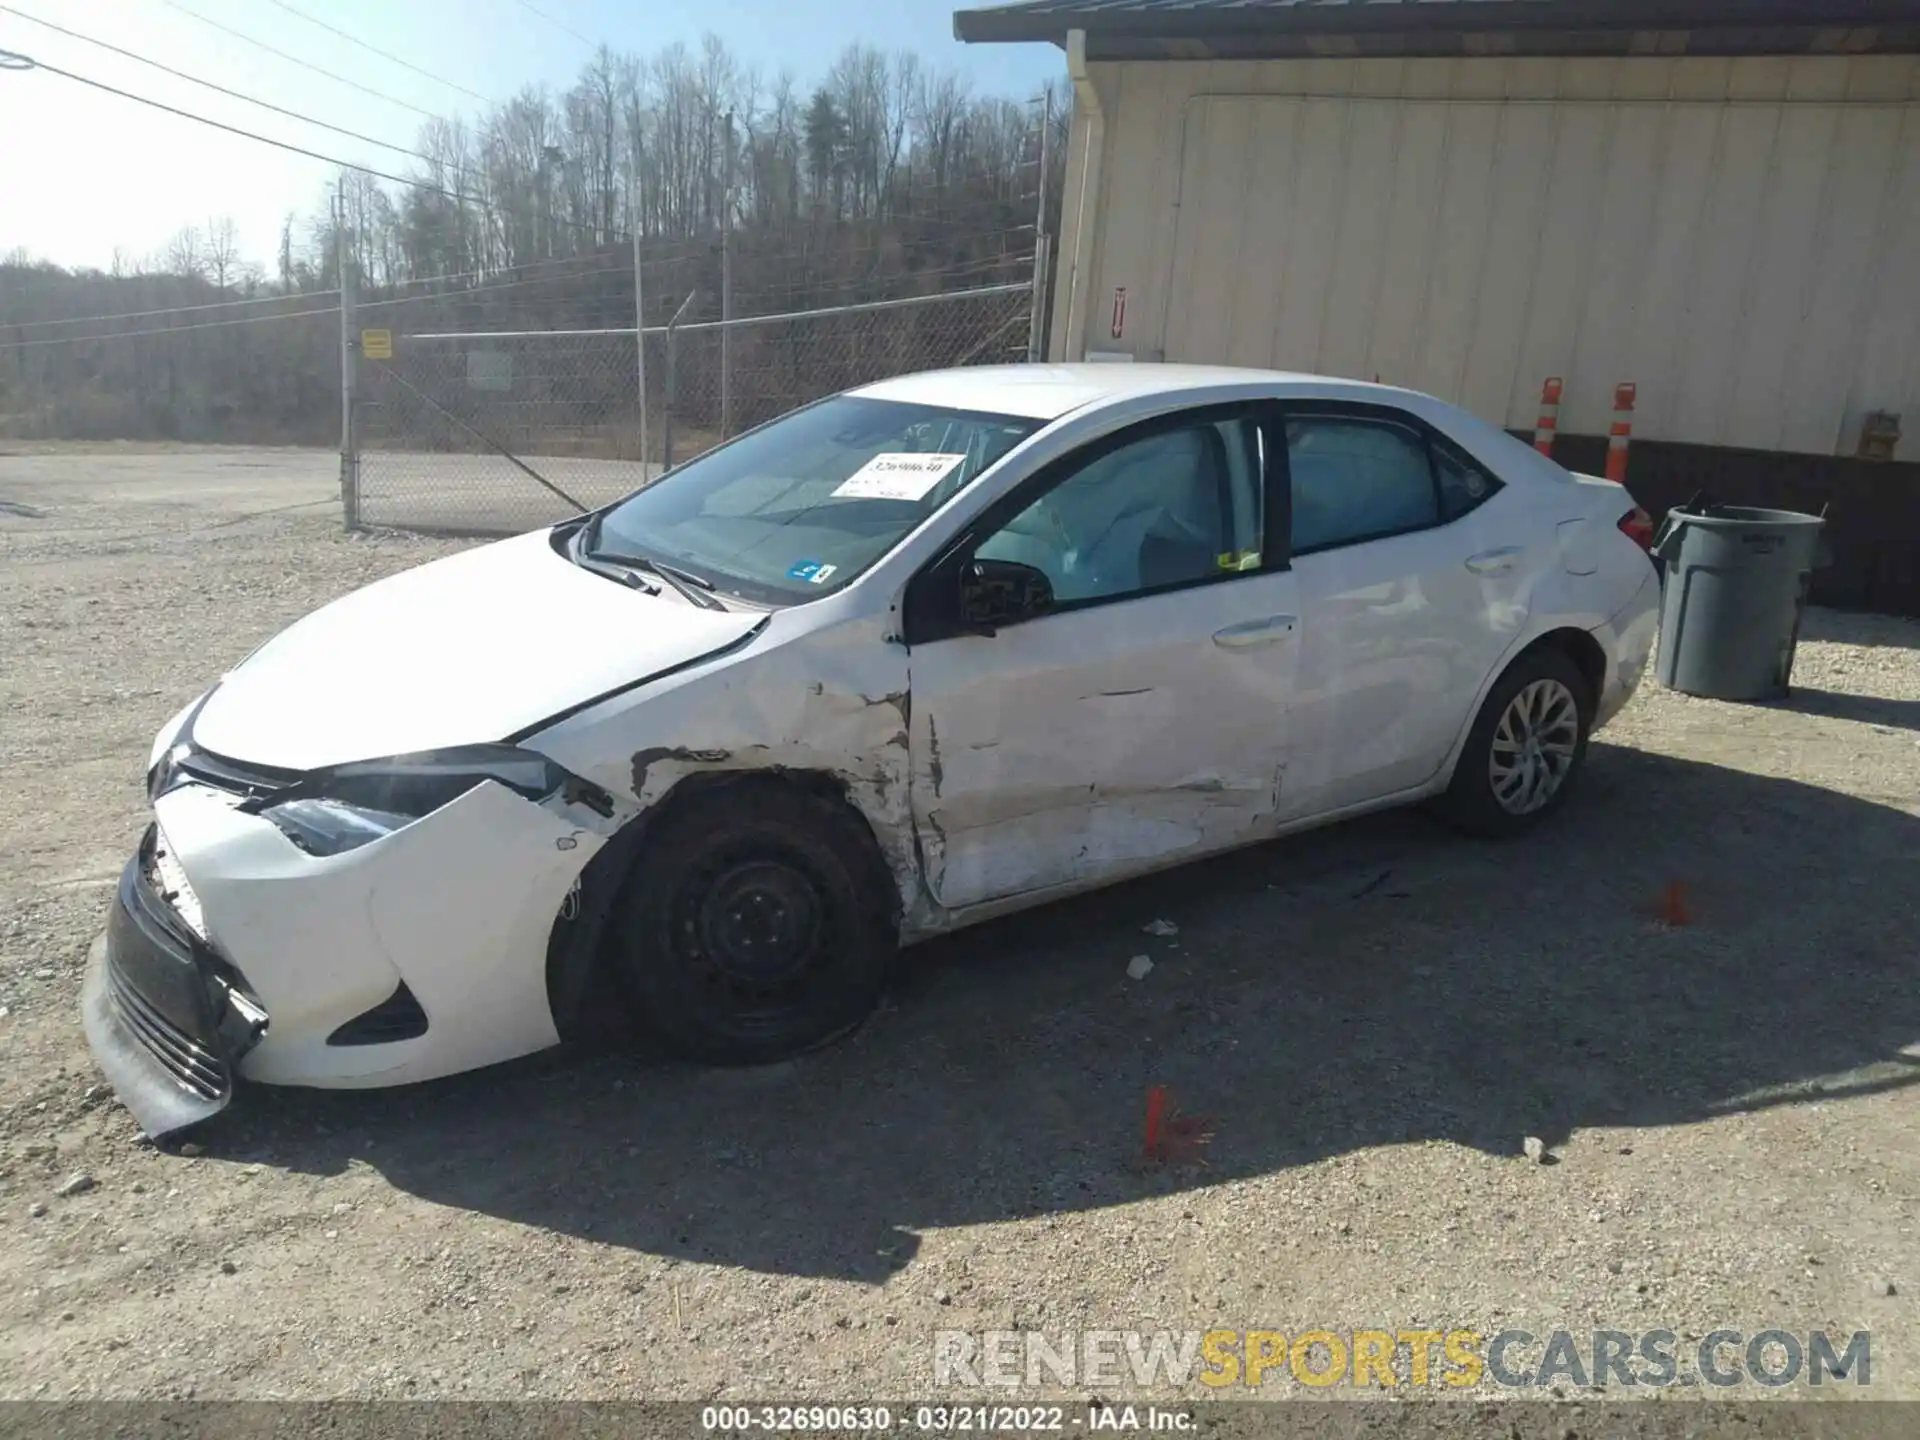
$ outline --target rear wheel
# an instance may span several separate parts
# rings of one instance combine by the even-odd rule
[[[1464,831],[1491,838],[1503,838],[1527,832],[1564,805],[1585,758],[1594,710],[1587,680],[1575,663],[1556,648],[1542,647],[1522,655],[1496,683],[1476,719],[1450,785],[1437,807],[1442,815]]]
[[[611,941],[616,974],[645,1028],[665,1047],[687,1058],[719,1064],[754,1064],[779,1060],[837,1039],[867,1017],[882,993],[897,945],[890,876],[863,821],[847,807],[786,782],[745,781],[715,786],[670,804],[640,852]]]

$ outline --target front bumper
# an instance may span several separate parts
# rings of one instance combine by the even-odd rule
[[[155,826],[126,872],[86,987],[82,1014],[95,1058],[144,1129],[156,1136],[206,1119],[226,1106],[238,1082],[353,1089],[411,1083],[516,1058],[559,1041],[546,985],[549,942],[581,870],[605,839],[586,822],[608,823],[582,806],[535,803],[488,781],[431,814],[375,841],[335,857],[313,857],[232,794],[205,783],[185,783],[158,796]]]
[[[105,933],[92,953],[82,995],[82,1019],[91,1050],[115,1091],[147,1134],[156,1137],[202,1122],[223,1110],[232,1097],[235,1065],[265,1034],[269,1018],[241,981],[209,949],[170,902],[155,874],[156,829],[150,827],[139,851],[123,871]]]

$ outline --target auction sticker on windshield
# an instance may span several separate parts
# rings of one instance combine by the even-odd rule
[[[839,485],[831,494],[835,497],[918,501],[968,459],[965,454],[883,452],[876,455]]]

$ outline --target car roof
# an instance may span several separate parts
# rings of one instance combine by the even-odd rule
[[[1073,364],[1022,364],[972,367],[923,372],[880,381],[848,392],[857,396],[1050,421],[1075,410],[1146,394],[1174,395],[1230,387],[1254,387],[1278,397],[1365,400],[1408,396],[1410,391],[1315,375],[1234,367],[1178,364],[1101,362]]]

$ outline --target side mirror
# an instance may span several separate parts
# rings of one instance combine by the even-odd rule
[[[1046,613],[1053,608],[1054,596],[1049,579],[1040,569],[1018,562],[976,558],[964,565],[959,577],[961,618],[976,633],[991,636],[1000,626],[1017,623]]]

